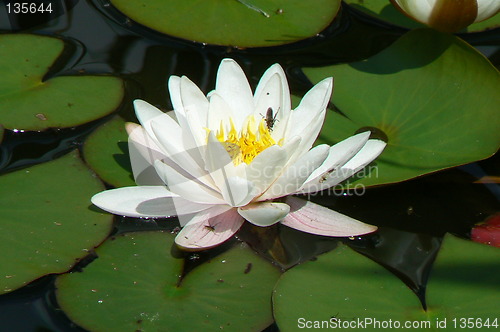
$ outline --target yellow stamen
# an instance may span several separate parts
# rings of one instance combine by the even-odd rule
[[[240,133],[237,132],[233,120],[230,118],[230,129],[226,136],[222,120],[219,129],[216,134],[216,138],[221,142],[231,157],[235,165],[238,165],[244,162],[249,165],[253,159],[260,153],[269,147],[276,144],[275,140],[273,139],[264,119],[261,120],[258,126],[256,126],[254,116],[250,115],[246,120]],[[283,142],[280,139],[279,146]]]

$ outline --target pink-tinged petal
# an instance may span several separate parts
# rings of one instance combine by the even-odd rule
[[[241,128],[244,121],[247,116],[253,113],[254,108],[252,91],[245,75],[245,74],[239,65],[233,59],[223,59],[218,69],[215,92],[220,95],[231,108],[235,116],[234,121],[237,128]]]
[[[270,226],[278,222],[284,218],[288,214],[290,210],[290,206],[284,203],[276,202],[262,202],[260,203],[255,203],[245,206],[238,208],[238,213],[244,218],[251,223],[257,226],[265,227]]]
[[[342,214],[329,209],[314,203],[290,196],[286,198],[286,202],[290,207],[290,211],[286,217],[280,222],[284,225],[298,230],[304,232],[318,235],[340,237],[356,236],[374,232],[378,227],[366,224]]]
[[[368,131],[350,137],[336,144],[331,147],[328,156],[320,167],[317,168],[311,175],[304,185],[303,190],[307,192],[309,184],[315,187],[319,184],[319,182],[326,172],[334,170],[347,163],[353,156],[357,154],[366,143],[371,133]]]
[[[212,205],[200,204],[182,198],[166,189],[164,186],[139,186],[135,187],[126,187],[109,190],[104,191],[93,196],[91,200],[93,204],[108,212],[118,215],[133,217],[167,217],[188,214],[208,209]]]
[[[199,179],[193,177],[182,169],[177,168],[175,169],[159,160],[155,161],[155,167],[160,177],[168,187],[170,191],[180,196],[195,202],[203,204],[226,204],[219,192],[214,190],[200,182]]]
[[[197,251],[212,248],[222,243],[232,237],[239,229],[245,220],[236,212],[236,209],[225,206],[216,206],[196,214],[184,227],[175,238],[176,244],[184,250],[193,251]]]
[[[285,172],[273,183],[259,199],[260,200],[265,200],[272,199],[288,195],[295,192],[301,188],[312,172],[313,172],[324,162],[328,155],[330,150],[330,146],[326,145],[319,145],[310,150],[293,164],[286,168]]]
[[[131,164],[135,182],[139,185],[163,185],[162,181],[159,177],[153,165],[155,160],[165,158],[165,155],[143,127],[134,123],[127,123],[125,127],[128,134],[128,146]]]

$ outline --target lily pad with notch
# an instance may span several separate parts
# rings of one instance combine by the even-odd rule
[[[54,77],[47,77],[48,72],[63,52],[65,48],[65,42],[61,39],[44,36],[25,34],[2,34],[0,38],[0,70],[2,74],[0,78],[0,122],[5,128],[38,131],[53,127],[59,128],[75,126],[98,119],[114,111],[120,104],[124,94],[123,84],[120,78],[107,75],[79,75],[65,76],[63,72]]]
[[[374,128],[384,133],[388,140],[388,146],[376,161],[377,171],[368,173],[358,182],[366,186],[397,182],[439,170],[487,158],[495,153],[500,145],[500,119],[497,115],[500,104],[500,95],[497,90],[500,85],[500,75],[497,69],[479,52],[457,37],[427,29],[410,31],[385,50],[365,61],[318,68],[304,68],[304,73],[315,83],[328,76],[336,78],[332,101],[341,112],[329,112],[319,142],[332,144],[348,137],[359,130]]]
[[[55,160],[0,176],[0,194],[2,198],[0,202],[0,249],[3,253],[0,259],[0,292],[5,293],[17,289],[42,276],[52,273],[61,273],[67,271],[105,239],[111,230],[113,219],[111,215],[98,212],[90,208],[90,197],[100,191],[104,190],[104,186],[83,163],[75,151]]]
[[[420,323],[432,324],[425,328],[436,328],[436,322],[448,320],[447,328],[454,331],[452,319],[459,317],[474,317],[483,321],[496,317],[500,301],[497,295],[500,289],[496,278],[500,271],[498,261],[500,254],[498,249],[447,235],[432,270],[427,290],[427,312],[423,309],[416,295],[391,273],[373,261],[357,253],[345,246],[320,256],[317,260],[304,263],[284,273],[277,284],[273,296],[273,310],[280,332],[296,331],[298,326],[308,324],[312,327],[316,322],[325,329],[359,326],[355,324],[361,320],[367,330],[377,330],[374,323],[386,324],[391,320],[393,324]]]
[[[111,239],[96,249],[97,259],[84,268],[83,272],[75,272],[60,276],[56,282],[58,303],[72,321],[89,330],[96,331],[158,330],[165,331],[212,331],[222,329],[249,331],[261,331],[273,322],[270,298],[273,288],[280,274],[279,270],[257,255],[244,244],[238,245],[191,270],[180,280],[183,270],[184,260],[174,255],[174,235],[169,232],[140,232],[138,233],[126,233]]]

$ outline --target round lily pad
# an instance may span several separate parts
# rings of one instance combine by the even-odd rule
[[[82,271],[60,276],[57,280],[57,299],[61,307],[73,322],[91,331],[208,331],[223,330],[246,331],[260,331],[272,323],[271,296],[272,290],[280,274],[278,270],[269,263],[256,255],[246,245],[239,245],[191,270],[180,282],[179,278],[183,270],[183,259],[173,256],[174,235],[164,232],[142,232],[138,233],[126,233],[109,240],[96,250],[98,257]]]
[[[376,160],[376,169],[365,173],[362,183],[368,185],[397,182],[438,170],[487,158],[496,152],[500,144],[500,118],[497,113],[500,106],[500,95],[497,90],[500,85],[500,74],[492,64],[472,47],[457,37],[427,29],[409,31],[388,48],[365,61],[319,68],[307,68],[303,70],[314,83],[328,76],[335,77],[335,89],[331,101],[346,115],[330,112],[320,137],[321,141],[331,144],[352,135],[357,131],[371,129],[380,136],[387,136],[388,144],[381,156]]]
[[[136,184],[133,178],[128,150],[128,135],[125,129],[125,121],[120,117],[116,116],[96,129],[87,139],[84,144],[83,153],[84,158],[87,163],[98,175],[103,181],[116,187],[132,186]]]
[[[124,93],[122,81],[116,77],[109,76],[83,75],[67,76],[45,77],[48,71],[64,50],[64,40],[43,36],[23,34],[2,34],[0,38],[0,98],[0,122],[7,129],[42,130],[51,127],[70,127],[82,124],[97,119],[114,111],[120,104]]]
[[[10,292],[46,274],[66,272],[90,251],[107,237],[112,227],[112,216],[91,209],[90,196],[105,189],[101,183],[80,160],[77,152],[73,152],[56,160],[0,176],[0,212],[0,250],[4,253],[0,259],[0,292]]]
[[[424,27],[424,25],[416,21],[411,19],[402,13],[387,0],[345,0],[345,2],[354,8],[366,14],[387,22],[410,29]],[[479,32],[485,30],[496,28],[500,26],[500,15],[497,15],[481,22],[475,23],[466,28],[466,32]]]
[[[363,330],[377,330],[375,323],[386,324],[390,321],[397,328],[402,328],[406,322],[431,325],[417,325],[426,329],[436,329],[437,322],[447,321],[447,328],[454,331],[452,318],[469,317],[479,318],[484,322],[488,316],[491,320],[497,317],[500,300],[497,295],[500,289],[497,280],[500,266],[498,263],[500,256],[498,249],[456,238],[452,236],[446,236],[431,275],[427,291],[428,310],[424,311],[416,295],[392,274],[376,263],[344,246],[319,257],[317,261],[307,262],[292,269],[283,274],[276,287],[273,297],[273,309],[280,332],[297,331],[299,327],[313,326],[317,324],[325,330],[329,328],[361,328],[359,322],[364,323]]]
[[[341,0],[317,0],[312,4],[306,1],[298,0],[275,0],[271,1],[257,0],[233,0],[229,1],[209,0],[140,0],[136,1],[120,0],[111,0],[112,4],[129,18],[147,27],[172,36],[203,43],[243,47],[255,47],[272,46],[286,44],[314,36],[323,30],[333,21],[340,7]]]

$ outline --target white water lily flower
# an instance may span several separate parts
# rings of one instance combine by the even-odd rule
[[[401,11],[408,16],[439,31],[448,32],[456,32],[464,28],[473,23],[485,20],[497,14],[500,10],[500,0],[407,0],[391,0],[394,5]]]
[[[246,220],[257,226],[269,226],[278,222],[304,232],[329,236],[354,236],[373,232],[376,228],[316,204],[288,195],[313,193],[334,186],[366,166],[382,152],[386,144],[381,140],[369,139],[369,132],[357,134],[333,146],[324,145],[312,146],[322,127],[334,80],[328,78],[315,85],[304,97],[296,109],[292,111],[288,84],[282,68],[276,63],[265,72],[253,94],[244,73],[235,61],[224,58],[218,70],[215,90],[205,96],[197,86],[186,77],[172,76],[169,81],[169,88],[175,116],[168,115],[142,100],[134,100],[136,114],[142,126],[128,124],[130,155],[137,186],[104,191],[94,196],[92,202],[103,209],[115,214],[136,217],[165,217],[177,215],[183,227],[175,239],[177,245],[188,250],[200,250],[218,245],[235,234]]]

